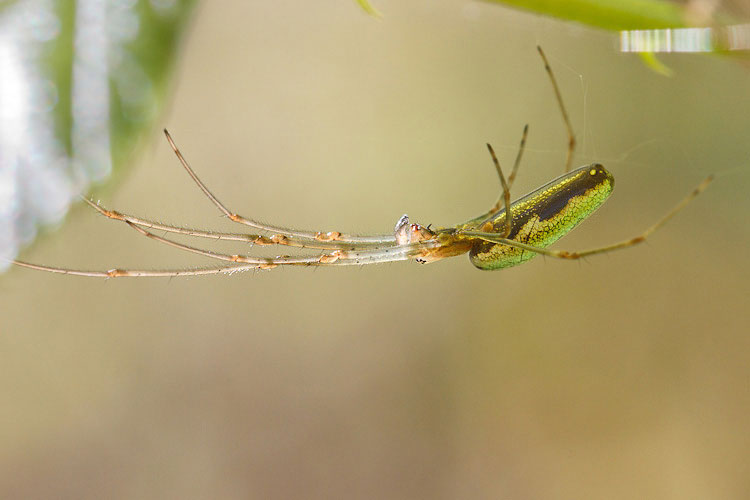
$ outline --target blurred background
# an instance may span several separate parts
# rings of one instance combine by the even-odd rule
[[[535,45],[546,48],[580,141],[575,163],[602,162],[617,179],[614,195],[594,216],[555,246],[572,251],[633,237],[661,216],[711,172],[718,177],[707,191],[642,246],[573,263],[541,258],[502,272],[478,272],[464,256],[424,266],[409,262],[357,268],[293,268],[198,278],[97,280],[10,269],[0,278],[0,495],[4,498],[560,498],[740,499],[750,496],[749,282],[750,80],[747,65],[736,58],[707,55],[663,55],[674,77],[658,75],[635,55],[619,53],[618,35],[476,1],[377,0],[383,19],[368,16],[352,1],[288,2],[151,2],[169,34],[140,48],[154,57],[145,70],[161,108],[136,105],[140,133],[123,126],[111,140],[122,148],[114,183],[92,191],[105,206],[167,223],[235,231],[185,175],[159,130],[166,126],[202,178],[234,211],[276,224],[368,234],[389,232],[403,212],[422,224],[453,225],[486,211],[500,192],[484,143],[492,141],[504,165],[511,165],[524,123],[530,123],[529,139],[514,198],[562,173],[567,136]],[[21,257],[32,262],[83,269],[192,267],[215,264],[146,239],[76,203],[62,227],[44,236]],[[103,165],[91,159],[64,165],[65,177],[43,170],[54,153],[33,147],[40,170],[18,165],[29,200],[57,200],[43,220],[59,223],[75,193],[105,176],[75,165]],[[44,88],[28,102],[53,106],[55,93]],[[33,140],[20,132],[0,152],[7,166],[13,144]],[[16,246],[33,239],[33,221],[13,241]],[[114,102],[130,78],[109,87]],[[4,176],[3,196],[18,187]],[[212,248],[245,253],[240,244]],[[144,2],[118,2],[139,9]]]

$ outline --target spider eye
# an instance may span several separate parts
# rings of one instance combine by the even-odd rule
[[[595,163],[590,166],[589,172],[590,176],[594,177],[597,176],[605,175],[608,173],[607,172],[601,164]]]

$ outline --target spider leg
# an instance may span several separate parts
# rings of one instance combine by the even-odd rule
[[[106,278],[129,277],[171,277],[219,274],[230,274],[235,272],[258,269],[272,269],[279,266],[291,265],[296,266],[340,266],[365,265],[408,260],[421,255],[426,251],[437,246],[435,242],[423,242],[396,247],[387,247],[356,252],[347,252],[340,250],[313,257],[290,257],[256,258],[223,255],[204,251],[171,241],[172,246],[217,259],[235,262],[234,265],[188,269],[160,270],[134,270],[114,269],[102,271],[78,270],[41,265],[15,260],[11,261],[18,266],[41,271],[70,275]],[[155,239],[161,238],[152,234]],[[231,259],[237,257],[236,261]]]
[[[206,250],[187,245],[159,236],[144,229],[135,224],[127,223],[134,229],[144,236],[169,246],[193,253],[220,260],[237,263],[258,265],[262,268],[271,268],[281,265],[329,265],[339,261],[347,261],[351,264],[369,264],[392,261],[405,260],[420,253],[424,250],[436,246],[429,242],[423,245],[414,244],[410,245],[375,247],[367,250],[349,251],[338,249],[331,252],[312,256],[267,258],[225,254]]]
[[[161,237],[143,228],[136,224],[125,221],[129,226],[141,234],[151,239],[169,246],[215,259],[231,262],[247,264],[254,264],[260,266],[276,267],[270,258],[259,258],[247,257],[239,255],[231,255],[202,249],[177,242],[176,241]],[[308,258],[300,258],[300,262],[313,262]]]
[[[506,203],[506,198],[510,198],[510,189],[516,176],[520,164],[528,134],[528,124],[526,124],[523,130],[522,137],[518,151],[511,174],[506,181],[502,171],[493,150],[489,144],[487,145],[494,162],[503,190],[498,200],[489,211],[482,215],[475,218],[466,224],[467,227],[475,228],[480,227],[490,219],[495,217],[495,216]]]
[[[503,174],[500,164],[494,151],[491,145],[488,142],[487,146],[499,176],[503,190],[503,196],[502,200],[505,208],[505,221],[503,231],[499,234],[502,238],[506,238],[510,234],[511,228],[512,216],[510,208],[511,203],[510,194],[510,187]],[[484,220],[477,226],[484,231],[490,230],[491,228],[485,228],[485,224],[489,222],[488,220]]]
[[[635,237],[612,244],[596,248],[574,252],[542,248],[501,237],[496,233],[459,230],[459,234],[509,246],[552,257],[564,259],[577,259],[592,255],[604,253],[636,245],[643,242],[653,233],[663,225],[706,189],[713,179],[711,174],[687,196],[663,217],[639,235]]]
[[[231,220],[238,223],[284,236],[290,239],[296,238],[308,241],[335,241],[346,243],[384,244],[395,243],[394,235],[370,236],[345,235],[337,231],[325,232],[314,232],[297,230],[269,225],[253,220],[248,219],[231,211],[221,202],[217,199],[195,173],[182,154],[167,130],[165,128],[164,133],[175,154],[188,174],[209,200],[225,215]]]
[[[525,124],[522,134],[522,136],[516,158],[510,175],[508,178],[508,183],[509,189],[512,187],[518,171],[527,140],[529,125]],[[496,205],[497,209],[501,208],[500,207],[500,201],[499,199]]]
[[[13,264],[23,267],[47,272],[80,276],[106,278],[129,277],[166,277],[193,276],[215,274],[230,274],[236,272],[257,269],[272,269],[279,266],[339,266],[362,265],[401,261],[424,255],[442,245],[436,240],[428,240],[405,245],[377,247],[365,250],[355,251],[336,250],[316,256],[294,257],[285,256],[268,258],[249,257],[212,252],[182,244],[156,235],[131,222],[125,222],[140,233],[150,238],[173,247],[215,259],[233,263],[226,266],[189,269],[157,270],[131,270],[115,269],[103,271],[78,270],[48,266],[13,260]]]
[[[304,248],[326,249],[333,248],[353,248],[354,244],[346,244],[334,241],[327,242],[323,241],[301,242],[282,235],[274,235],[268,236],[243,233],[227,233],[180,227],[163,224],[112,210],[105,209],[102,205],[82,197],[84,201],[102,215],[110,219],[135,224],[142,227],[190,236],[206,238],[215,240],[240,241],[258,245],[271,245],[276,244]]]
[[[106,271],[100,271],[78,270],[48,266],[13,260],[13,264],[18,266],[41,271],[60,274],[78,276],[102,278],[133,277],[167,277],[190,276],[217,274],[230,274],[234,272],[258,268],[255,266],[248,265],[242,266],[231,266],[208,268],[185,269],[175,270],[133,270],[113,269]]]
[[[544,63],[545,69],[550,79],[568,134],[568,147],[566,157],[565,170],[565,174],[571,170],[572,162],[576,146],[576,138],[566,109],[563,101],[562,96],[551,68],[546,56],[540,45],[536,47]]]
[[[503,192],[496,203],[487,213],[480,216],[467,223],[467,227],[482,227],[488,220],[492,219],[496,216],[503,206],[509,206],[505,199],[509,197],[509,190],[515,180],[517,173],[525,147],[528,133],[528,123],[524,128],[520,145],[513,168],[510,175],[507,180],[508,189],[504,189],[506,184],[498,163],[493,152],[491,152],[500,180],[503,185]],[[568,147],[566,155],[565,172],[570,172],[576,145],[576,139],[562,96],[551,68],[544,52],[540,46],[537,46],[538,51],[544,63],[545,69],[550,79],[568,134]]]

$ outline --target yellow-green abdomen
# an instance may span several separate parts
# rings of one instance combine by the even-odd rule
[[[601,206],[613,190],[614,180],[610,173],[600,164],[593,164],[575,170],[558,178],[511,204],[512,222],[508,239],[543,248],[549,246],[567,233]],[[473,265],[484,270],[502,269],[522,263],[538,255],[534,252],[487,241],[477,241],[470,251],[470,258]],[[491,221],[493,233],[502,233],[505,222],[505,212],[501,209]]]

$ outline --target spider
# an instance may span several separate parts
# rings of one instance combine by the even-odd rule
[[[373,236],[348,235],[337,231],[323,232],[297,230],[266,224],[232,212],[201,182],[165,128],[164,133],[175,154],[188,174],[213,205],[232,221],[269,234],[224,233],[166,225],[104,208],[98,203],[83,198],[92,208],[110,219],[122,221],[144,236],[176,248],[226,262],[224,266],[187,269],[163,270],[131,270],[85,271],[14,261],[19,266],[48,272],[81,276],[110,278],[127,277],[167,277],[224,274],[253,269],[270,269],[280,266],[333,266],[364,265],[413,259],[423,264],[467,253],[473,265],[482,270],[502,269],[520,264],[539,254],[562,259],[577,259],[633,246],[642,242],[706,188],[713,178],[709,176],[668,213],[638,236],[605,246],[576,252],[546,248],[566,234],[604,203],[613,190],[614,178],[602,165],[596,163],[570,170],[576,143],[575,136],[554,75],[541,47],[537,47],[553,89],[568,135],[568,143],[564,174],[512,203],[510,199],[510,190],[516,176],[524,150],[528,132],[528,124],[524,128],[514,165],[507,180],[491,145],[487,145],[502,187],[502,192],[496,203],[485,213],[462,224],[445,228],[434,228],[410,222],[407,215],[402,216],[396,224],[392,234]],[[282,256],[267,258],[219,253],[188,245],[154,234],[152,230],[217,240],[243,241],[258,245],[278,245],[324,251],[312,256]]]

